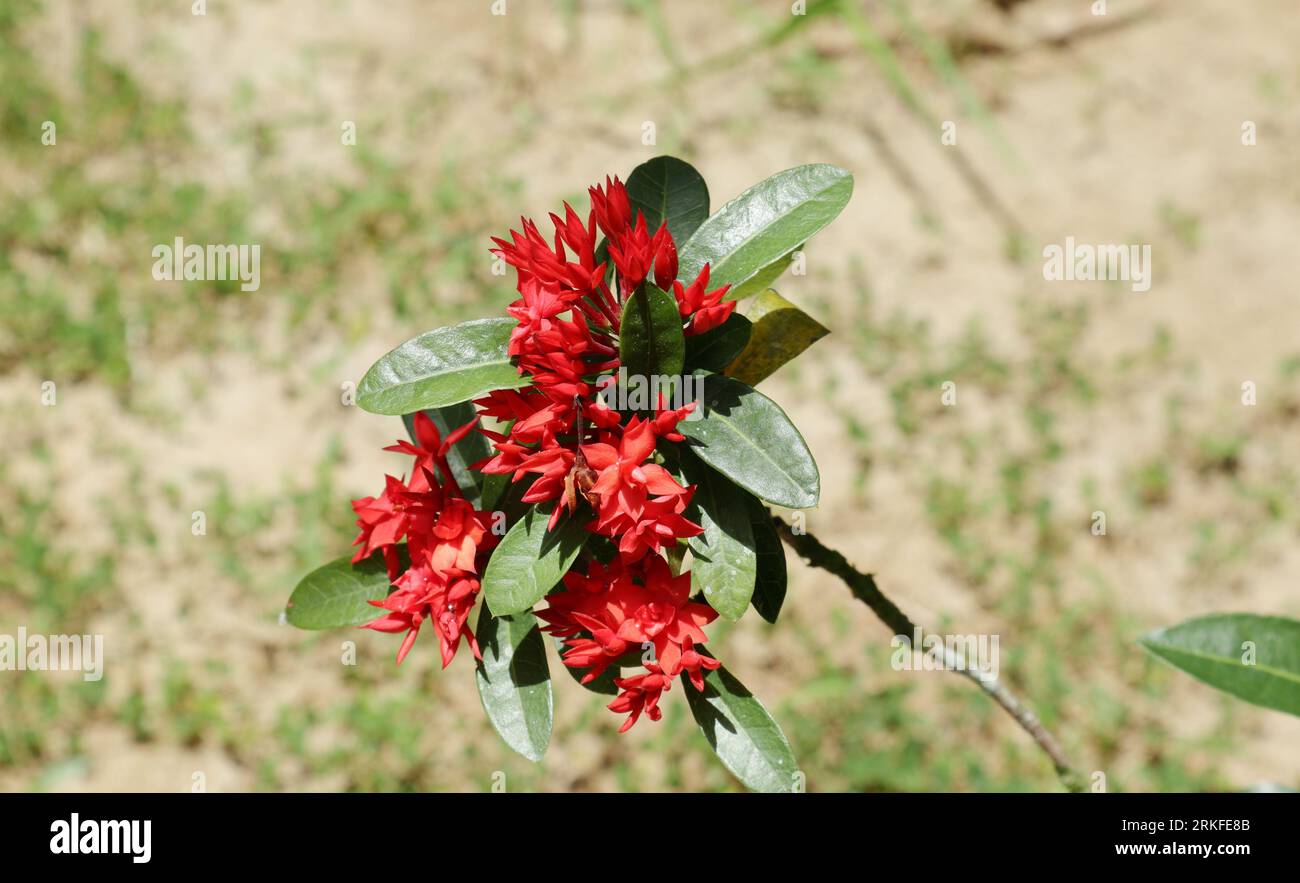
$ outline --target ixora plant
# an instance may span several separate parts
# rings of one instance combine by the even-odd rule
[[[775,623],[787,592],[784,544],[839,579],[891,629],[909,643],[921,629],[843,556],[773,515],[768,506],[797,511],[818,505],[821,476],[803,438],[780,407],[753,387],[827,333],[826,329],[770,288],[808,240],[839,215],[852,193],[852,176],[830,165],[803,165],[771,176],[710,215],[708,189],[698,172],[682,160],[661,156],[591,189],[586,220],[566,203],[550,240],[527,218],[491,251],[516,270],[518,298],[499,316],[431,330],[395,348],[372,366],[357,389],[357,404],[372,413],[403,417],[410,438],[385,449],[411,457],[405,479],[387,476],[381,494],[352,501],[360,531],[354,552],[303,577],[286,606],[285,620],[303,629],[359,627],[402,635],[396,662],[406,659],[422,630],[435,634],[445,668],[464,642],[476,659],[476,680],[487,716],[509,747],[536,761],[550,742],[554,710],[544,632],[550,635],[565,669],[625,718],[621,732],[643,718],[659,720],[661,697],[678,683],[702,732],[727,768],[750,790],[789,791],[803,787],[792,751],[777,722],[706,647],[709,625],[719,618],[736,621],[751,607]],[[1236,615],[1198,620],[1146,637],[1148,649],[1203,680],[1257,704],[1300,714],[1300,622]],[[974,682],[1030,735],[1070,791],[1085,788],[1058,741],[1005,685],[946,648],[936,662]]]
[[[476,679],[487,715],[509,747],[536,761],[550,741],[554,705],[543,632],[550,634],[565,668],[625,717],[621,732],[643,718],[659,720],[661,696],[679,684],[699,725],[727,768],[752,790],[795,791],[799,778],[790,745],[770,714],[706,648],[710,622],[737,620],[750,609],[775,622],[786,592],[785,552],[768,506],[805,510],[819,503],[820,475],[806,442],[781,408],[752,386],[827,332],[769,288],[806,242],[839,214],[852,193],[852,175],[831,165],[804,165],[771,176],[710,215],[708,187],[695,168],[673,157],[659,157],[591,189],[586,219],[566,203],[550,238],[527,218],[491,251],[516,270],[518,298],[499,316],[426,331],[379,359],[358,385],[356,403],[371,413],[404,417],[410,438],[385,449],[411,456],[406,479],[387,476],[380,495],[352,501],[360,530],[355,555],[329,563],[301,580],[285,609],[288,623],[309,629],[355,626],[402,635],[396,661],[407,658],[421,632],[434,632],[445,668],[464,642],[477,660]],[[751,297],[748,318],[735,311],[738,301]]]

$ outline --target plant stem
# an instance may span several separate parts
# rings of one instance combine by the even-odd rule
[[[812,566],[825,570],[843,581],[855,597],[866,605],[897,635],[905,636],[910,643],[918,627],[904,612],[880,591],[872,575],[860,572],[850,564],[842,554],[825,546],[811,534],[794,532],[781,518],[773,516],[773,521],[782,539]],[[1004,709],[1049,757],[1062,783],[1071,791],[1083,791],[1083,783],[1060,744],[1039,720],[1032,710],[995,677],[966,665],[949,649],[945,649],[945,667],[971,680]]]

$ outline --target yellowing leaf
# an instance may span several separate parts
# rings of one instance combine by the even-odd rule
[[[746,347],[727,369],[725,374],[753,387],[829,333],[828,329],[775,291],[770,289],[755,297],[750,308],[746,314],[753,326],[749,342]]]

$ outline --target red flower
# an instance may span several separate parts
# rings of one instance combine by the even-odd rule
[[[720,663],[694,649],[707,639],[702,628],[718,616],[709,605],[689,601],[691,574],[673,576],[665,559],[649,555],[632,565],[619,558],[607,565],[591,564],[587,574],[572,572],[564,578],[565,590],[548,595],[548,607],[537,614],[546,622],[545,631],[566,638],[563,659],[567,667],[587,670],[582,680],[586,684],[639,648],[653,648],[655,659],[645,667],[653,677],[637,676],[615,681],[625,691],[609,708],[632,716],[623,729],[629,728],[644,710],[656,721],[658,696],[673,678],[685,673],[697,689],[703,690],[703,671],[717,668]]]
[[[653,643],[658,661],[668,673],[676,675],[680,654],[669,648],[680,648],[686,639],[703,644],[707,638],[701,627],[715,620],[718,614],[706,604],[691,602],[689,598],[691,579],[689,572],[673,577],[667,561],[657,556],[646,557],[640,572],[642,583],[628,580],[615,584],[618,590],[608,598],[606,613],[618,621],[617,634],[625,640]]]
[[[619,291],[625,297],[641,285],[654,270],[656,283],[663,287],[671,285],[676,278],[677,264],[676,247],[664,222],[652,236],[648,232],[643,214],[638,213],[636,225],[617,238],[610,237],[608,249],[619,275]]]
[[[352,500],[352,506],[358,517],[357,523],[361,531],[353,544],[361,546],[352,557],[352,564],[357,563],[379,550],[383,550],[390,579],[396,580],[400,567],[395,546],[405,535],[409,521],[401,496],[407,488],[399,479],[385,475],[386,487],[379,497],[368,497]]]
[[[659,721],[663,715],[658,705],[662,694],[670,689],[674,674],[670,664],[662,660],[658,663],[646,664],[647,673],[626,678],[616,678],[614,682],[623,692],[606,707],[617,713],[626,713],[630,715],[619,729],[620,733],[626,732],[635,724],[644,711],[652,721]],[[692,667],[683,666],[678,670],[689,671],[692,683],[697,690],[703,691],[704,685],[701,668],[712,670],[721,666],[717,660],[702,655],[691,649],[680,658],[685,661],[689,656],[692,662]],[[686,641],[689,647],[692,640],[688,637]]]
[[[557,216],[550,215],[557,231],[554,250],[550,247],[533,222],[522,218],[523,234],[511,231],[511,242],[493,237],[499,248],[492,250],[519,271],[521,290],[525,283],[534,281],[545,287],[582,293],[594,290],[603,279],[604,265],[596,266],[594,262],[595,240],[594,223],[586,227],[566,203],[566,221],[562,224]],[[574,252],[578,262],[568,261],[564,245],[565,241]]]
[[[672,678],[661,671],[658,665],[648,664],[646,674],[614,679],[615,683],[623,692],[606,707],[617,713],[626,713],[630,715],[618,731],[623,734],[632,727],[644,711],[652,721],[661,720],[662,712],[658,706],[661,695],[670,688]]]
[[[655,435],[668,441],[678,443],[682,442],[686,439],[676,428],[678,423],[686,418],[696,407],[697,402],[689,402],[679,409],[669,409],[665,407],[665,398],[661,393],[656,410],[656,415],[653,421],[653,426]]]
[[[622,237],[633,224],[630,202],[625,186],[616,175],[612,180],[607,175],[604,186],[594,185],[588,189],[593,215],[602,232],[609,238]]]
[[[466,638],[476,658],[480,658],[480,652],[473,634],[466,626],[469,613],[474,604],[480,585],[476,578],[466,577],[456,570],[436,571],[426,564],[412,567],[403,575],[398,589],[382,601],[369,602],[391,612],[360,627],[383,632],[408,632],[397,652],[397,663],[401,663],[411,648],[425,620],[431,619],[439,638],[443,668],[449,665],[455,654],[462,636]]]
[[[369,497],[353,501],[361,532],[355,544],[362,546],[353,558],[354,563],[382,549],[390,578],[397,589],[382,601],[369,602],[389,613],[361,627],[378,631],[407,633],[396,655],[399,665],[410,650],[424,622],[431,619],[439,637],[444,668],[452,660],[463,636],[467,638],[476,657],[479,649],[465,625],[479,589],[479,556],[495,543],[496,537],[489,531],[490,513],[478,512],[464,499],[453,478],[446,458],[449,447],[472,429],[476,421],[454,430],[444,441],[428,416],[419,412],[413,421],[417,443],[399,442],[385,449],[409,454],[415,458],[415,468],[409,485],[387,475],[385,491],[377,498]],[[405,538],[411,564],[402,574],[397,545]],[[435,465],[443,478],[434,472]]]
[[[722,302],[722,298],[730,288],[723,286],[710,292],[706,292],[710,269],[707,262],[693,283],[684,287],[681,282],[673,282],[673,292],[678,303],[680,315],[690,320],[685,332],[688,336],[702,333],[720,325],[732,314],[736,305],[735,301]]]
[[[384,448],[385,451],[405,453],[415,457],[409,489],[413,491],[426,490],[430,485],[425,479],[424,470],[431,469],[440,463],[452,446],[469,434],[477,425],[477,418],[452,431],[445,440],[441,439],[436,426],[424,411],[416,412],[413,422],[417,445],[405,440],[399,440],[393,445]]]
[[[694,649],[694,639],[687,635],[680,646],[680,657],[675,660],[671,659],[667,651],[661,663],[666,669],[687,673],[692,683],[697,690],[704,692],[704,670],[716,670],[721,664],[718,660],[700,653]],[[679,651],[677,645],[671,645],[669,649],[675,652]]]
[[[619,276],[619,292],[624,296],[634,290],[653,272],[657,286],[666,290],[677,277],[677,249],[665,222],[652,235],[648,232],[644,214],[638,211],[634,217],[625,185],[616,176],[612,181],[607,177],[604,187],[596,186],[589,188],[593,215],[608,241],[608,250]]]
[[[598,474],[590,490],[600,503],[592,530],[605,536],[619,537],[619,553],[630,559],[636,559],[650,549],[658,550],[677,539],[698,535],[703,529],[681,516],[694,490],[679,484],[664,467],[645,461],[655,447],[655,423],[635,418],[624,429],[618,449],[607,443],[583,445],[581,449],[587,465]]]

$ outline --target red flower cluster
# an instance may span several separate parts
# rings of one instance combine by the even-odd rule
[[[702,628],[718,616],[709,605],[689,601],[690,573],[673,576],[667,561],[655,554],[630,563],[618,557],[608,565],[592,562],[586,574],[572,572],[564,577],[565,591],[548,596],[549,607],[537,614],[548,623],[545,631],[566,638],[565,665],[587,671],[581,682],[589,683],[621,660],[644,665],[648,673],[614,680],[622,691],[609,709],[630,715],[620,731],[627,731],[644,712],[653,720],[659,720],[658,700],[677,675],[688,675],[696,689],[703,689],[703,671],[718,668],[718,661],[697,651],[694,646],[707,640]],[[653,648],[653,659],[643,655]]]
[[[663,466],[646,461],[653,452],[660,429],[672,430],[680,418],[678,411],[665,411],[657,421],[643,421],[635,417],[624,428],[616,447],[613,432],[602,432],[602,442],[581,445],[580,450],[588,471],[595,473],[586,496],[598,513],[591,528],[596,534],[617,539],[619,554],[629,560],[637,560],[649,550],[660,552],[665,545],[675,544],[677,539],[699,535],[702,529],[681,514],[689,503],[695,489],[681,486]]]
[[[621,424],[621,417],[596,399],[596,377],[619,368],[617,341],[623,300],[652,275],[660,288],[678,290],[679,306],[689,328],[699,319],[688,306],[705,306],[701,331],[727,318],[735,303],[719,304],[726,287],[706,294],[708,267],[688,289],[676,281],[678,252],[665,223],[651,236],[641,211],[634,216],[625,186],[616,178],[589,189],[592,206],[586,224],[566,202],[564,220],[552,212],[555,239],[549,244],[532,221],[522,219],[522,233],[511,231],[511,241],[497,238],[494,252],[517,269],[520,298],[507,309],[520,323],[511,336],[509,351],[521,373],[531,376],[532,386],[523,390],[498,390],[477,401],[483,413],[500,421],[513,421],[508,436],[487,431],[498,453],[478,467],[486,474],[512,474],[514,482],[535,477],[522,499],[528,503],[558,502],[551,514],[551,527],[585,497],[599,515],[590,528],[601,535],[620,538],[620,552],[633,558],[701,530],[682,516],[692,494],[657,465],[648,472],[641,466],[654,450],[656,437],[681,440],[674,428],[692,407],[660,411],[654,420]],[[596,262],[597,231],[603,232],[618,282],[611,290],[605,262]],[[586,426],[597,434],[596,444],[587,445]]]
[[[361,532],[354,544],[360,546],[352,559],[355,563],[381,550],[396,591],[383,600],[369,602],[390,612],[361,627],[386,632],[407,632],[397,654],[398,664],[407,656],[425,620],[430,620],[439,637],[443,667],[451,662],[464,635],[477,658],[480,650],[466,624],[480,587],[478,576],[497,537],[490,530],[490,513],[476,511],[462,495],[445,458],[450,447],[474,428],[477,420],[455,430],[444,441],[432,421],[421,411],[414,420],[417,445],[403,440],[385,449],[412,455],[415,459],[409,484],[387,475],[385,488],[379,497],[368,497],[352,501]],[[410,565],[403,569],[397,543],[405,538]]]
[[[549,242],[528,218],[492,251],[517,269],[519,298],[507,310],[517,320],[508,351],[531,385],[519,390],[497,390],[476,401],[480,413],[510,426],[505,434],[479,428],[493,442],[496,454],[474,466],[485,474],[510,474],[515,482],[532,480],[520,499],[529,504],[553,503],[549,528],[565,514],[589,507],[593,515],[586,528],[613,541],[616,556],[607,565],[593,561],[569,574],[541,613],[548,632],[565,638],[564,662],[591,681],[613,665],[645,665],[644,673],[615,680],[622,692],[608,707],[628,716],[624,731],[643,715],[659,720],[658,699],[676,677],[685,676],[702,691],[704,673],[720,663],[696,649],[706,638],[702,628],[718,615],[708,605],[689,601],[691,574],[673,575],[664,552],[703,530],[684,516],[696,488],[682,485],[654,457],[658,439],[681,443],[677,425],[695,405],[673,410],[661,405],[652,416],[627,419],[596,397],[598,378],[618,370],[620,321],[624,301],[649,280],[676,298],[685,335],[699,334],[728,319],[736,303],[721,301],[728,287],[708,291],[709,266],[687,285],[678,280],[677,247],[665,223],[652,233],[641,211],[634,214],[625,186],[616,178],[589,189],[591,208],[586,222],[566,203],[564,218],[550,214],[555,233]],[[485,552],[494,542],[485,513],[475,511],[463,497],[446,467],[445,452],[475,424],[459,428],[444,441],[423,414],[416,417],[417,444],[402,442],[390,448],[416,457],[409,485],[389,476],[381,497],[353,501],[361,529],[355,561],[382,550],[397,591],[378,604],[390,612],[366,628],[407,633],[397,658],[404,658],[425,619],[434,621],[446,666],[463,636],[479,651],[464,625],[478,592]],[[396,544],[406,538],[412,565],[402,572]],[[609,261],[597,261],[597,232],[604,234]]]
[[[616,680],[622,692],[609,708],[629,715],[625,730],[643,714],[659,719],[658,699],[674,678],[685,673],[702,690],[702,672],[719,664],[694,648],[706,640],[702,627],[717,616],[710,606],[689,602],[690,574],[674,577],[662,552],[702,530],[683,515],[696,489],[681,485],[667,469],[651,460],[658,440],[683,441],[676,428],[694,406],[673,410],[661,407],[650,420],[632,416],[627,423],[594,396],[596,377],[619,369],[617,344],[623,301],[649,280],[675,296],[686,334],[702,333],[724,322],[736,304],[722,301],[726,286],[708,292],[708,265],[687,286],[678,280],[677,247],[665,223],[651,233],[641,212],[634,213],[623,182],[607,178],[604,185],[590,188],[591,210],[585,223],[567,203],[563,219],[552,213],[553,245],[526,218],[509,240],[497,239],[495,253],[517,269],[519,298],[508,310],[520,322],[511,338],[510,352],[533,381],[531,390],[495,392],[479,402],[485,414],[513,422],[508,435],[491,434],[498,453],[481,467],[485,473],[513,474],[515,480],[536,476],[522,500],[537,503],[555,500],[550,525],[586,502],[596,515],[587,528],[616,542],[617,556],[608,566],[592,562],[586,574],[571,573],[540,614],[551,633],[566,637],[565,665],[586,671],[584,682],[594,680],[626,653],[641,666],[642,645],[655,651],[642,674]],[[597,262],[597,230],[604,235],[614,278],[608,272],[608,262]]]

